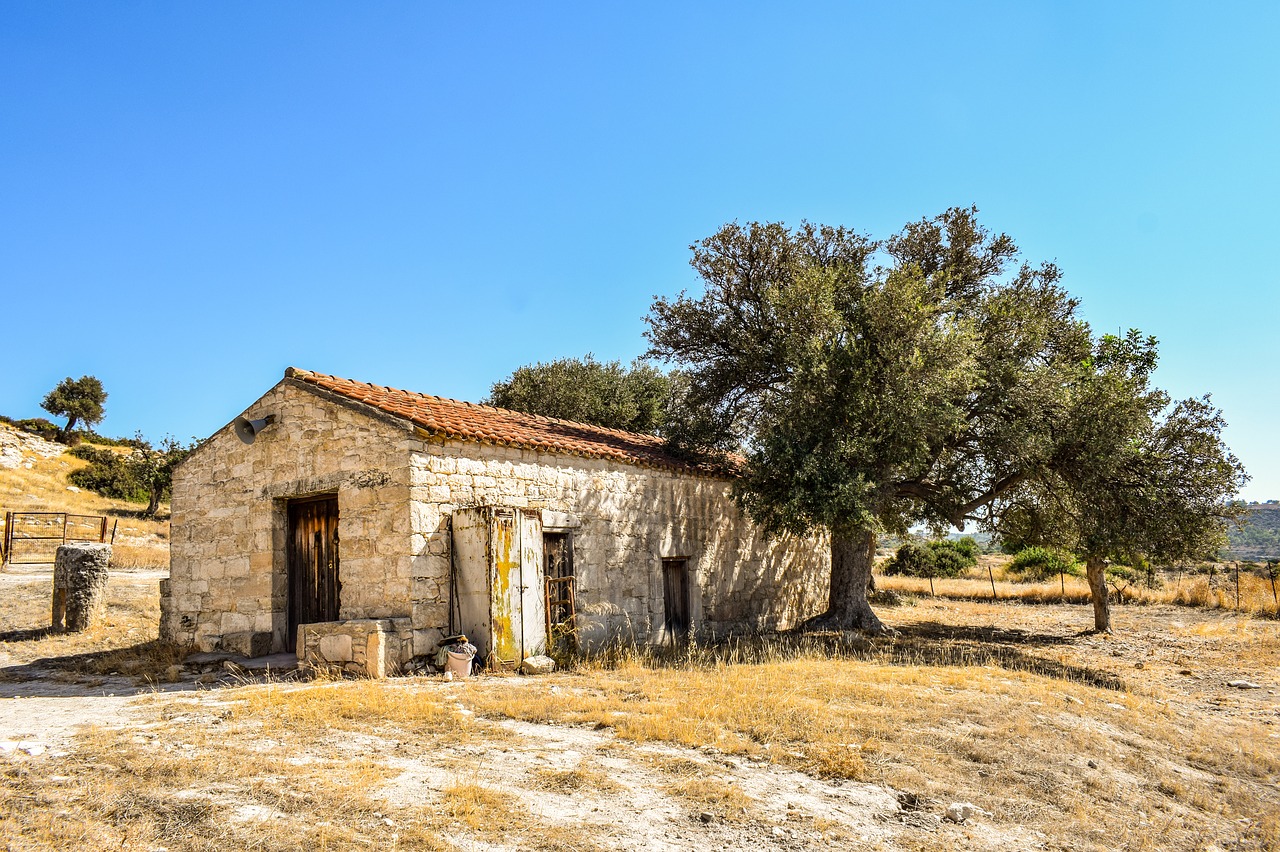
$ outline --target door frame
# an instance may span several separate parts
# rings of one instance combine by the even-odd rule
[[[297,628],[301,624],[338,620],[341,606],[340,519],[340,507],[337,491],[285,499],[284,509],[285,545],[285,627],[284,646],[287,651],[296,651]],[[297,604],[299,593],[299,569],[296,561],[295,538],[296,519],[294,513],[295,508],[318,503],[331,503],[333,507],[332,517],[333,531],[332,552],[332,566],[334,587],[331,611],[320,612],[321,618],[303,622]],[[324,603],[318,594],[312,610],[321,611]]]

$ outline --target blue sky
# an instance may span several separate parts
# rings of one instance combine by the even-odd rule
[[[232,418],[292,366],[475,401],[519,364],[587,353],[628,360],[644,351],[642,319],[653,297],[696,286],[687,247],[731,219],[841,223],[880,236],[953,205],[977,205],[986,226],[1012,234],[1030,260],[1055,259],[1088,320],[1103,332],[1136,327],[1161,339],[1160,383],[1178,397],[1211,392],[1229,420],[1228,441],[1254,476],[1245,497],[1280,498],[1280,405],[1275,328],[1280,312],[1276,199],[1280,198],[1280,3],[448,3],[9,3],[0,4],[0,284],[5,363],[0,373],[0,414],[40,416],[39,399],[62,377],[96,374],[110,392],[104,434],[206,436]]]

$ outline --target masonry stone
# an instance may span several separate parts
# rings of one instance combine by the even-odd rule
[[[351,662],[368,669],[369,642],[383,642],[386,672],[417,655],[430,654],[449,628],[450,517],[457,508],[484,505],[540,510],[544,529],[571,531],[581,635],[590,643],[620,637],[648,642],[663,618],[662,559],[687,558],[691,581],[690,614],[697,632],[718,633],[785,628],[820,610],[826,598],[827,552],[821,540],[771,541],[732,504],[729,480],[679,470],[435,436],[366,407],[334,399],[286,378],[244,412],[251,420],[272,413],[276,421],[246,446],[227,427],[210,438],[174,472],[171,577],[162,598],[163,638],[209,651],[228,641],[260,651],[268,636],[272,652],[301,641],[302,630],[290,637],[287,508],[290,499],[329,494],[336,496],[341,614],[337,624],[396,618],[401,628],[385,628],[383,641],[364,628],[347,630],[354,643]]]

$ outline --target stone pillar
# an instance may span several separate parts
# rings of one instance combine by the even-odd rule
[[[78,632],[88,629],[97,621],[105,607],[111,544],[77,543],[59,546],[56,553],[53,583],[52,616],[52,632]]]

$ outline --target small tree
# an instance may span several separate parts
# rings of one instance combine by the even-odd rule
[[[154,517],[162,500],[169,495],[174,468],[188,455],[195,445],[183,446],[172,437],[167,435],[156,448],[144,440],[140,432],[136,435],[132,452],[124,454],[108,449],[82,445],[72,450],[75,455],[90,462],[89,466],[73,472],[68,476],[71,482],[105,496],[134,501],[147,500],[148,504],[143,514]]]
[[[104,405],[108,395],[103,388],[102,384],[95,376],[85,375],[78,379],[66,378],[47,394],[40,406],[55,416],[66,417],[67,421],[60,438],[67,443],[76,424],[82,422],[91,427],[100,422],[104,416]]]
[[[1005,496],[994,520],[998,530],[1017,542],[1060,545],[1084,557],[1094,610],[1096,631],[1111,632],[1106,570],[1109,562],[1135,566],[1144,560],[1164,564],[1190,558],[1209,558],[1226,543],[1226,526],[1245,512],[1244,505],[1231,499],[1248,480],[1242,465],[1220,439],[1225,420],[1207,397],[1171,403],[1169,396],[1149,383],[1157,361],[1156,340],[1132,330],[1123,338],[1109,334],[1097,341],[1093,355],[1080,364],[1076,378],[1069,384],[1069,398],[1054,431],[1056,441],[1045,466]]]
[[[664,422],[666,406],[672,391],[672,379],[644,360],[635,359],[629,368],[616,361],[600,363],[589,354],[583,359],[568,358],[518,368],[510,377],[492,385],[486,404],[538,415],[593,424],[632,432],[659,433]]]
[[[144,488],[148,496],[148,505],[144,513],[148,516],[154,516],[158,510],[160,503],[170,492],[174,468],[189,455],[193,447],[183,446],[171,436],[165,436],[157,449],[144,442],[144,446],[134,450],[127,458],[127,465],[133,479]],[[141,432],[136,437],[142,442]]]

